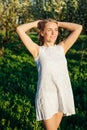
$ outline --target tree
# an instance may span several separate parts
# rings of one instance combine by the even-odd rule
[[[2,49],[4,46],[4,44],[12,41],[15,40],[14,37],[14,33],[16,32],[16,28],[18,24],[22,23],[27,21],[29,14],[27,13],[29,13],[27,8],[31,5],[30,4],[29,0],[24,0],[23,2],[18,0],[3,0],[5,1],[1,1],[0,6],[1,7],[0,10],[0,19],[1,17],[0,27],[4,35],[2,35],[2,39],[1,44],[0,42]]]
[[[65,4],[63,0],[57,0],[59,1],[53,0],[36,0],[31,3],[33,3],[31,8],[31,12],[35,19],[51,18],[58,19],[60,15],[62,8],[64,5]]]
[[[76,15],[76,21],[82,24],[83,26],[83,30],[86,35],[87,33],[87,0],[78,0],[78,7]]]

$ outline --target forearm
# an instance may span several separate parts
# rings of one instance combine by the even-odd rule
[[[29,23],[23,24],[17,27],[17,31],[18,30],[26,32],[32,28],[37,28],[37,25],[40,20],[37,20],[37,21]]]
[[[79,30],[77,29],[82,29],[82,25],[77,24],[73,23],[65,22],[58,22],[58,26],[66,29],[72,31]]]

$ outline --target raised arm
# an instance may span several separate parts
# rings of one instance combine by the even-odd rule
[[[77,24],[73,23],[65,22],[58,22],[58,26],[66,29],[70,31],[71,31],[70,35],[63,41],[60,43],[64,49],[65,53],[70,49],[75,42],[79,36],[82,30],[82,25]]]
[[[31,39],[27,34],[26,32],[32,28],[37,27],[37,25],[40,20],[37,21],[25,24],[23,24],[17,27],[17,32],[20,38],[26,47],[33,56],[35,59],[37,57],[39,50],[39,46],[31,40]]]

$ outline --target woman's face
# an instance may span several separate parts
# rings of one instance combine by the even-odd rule
[[[41,34],[44,38],[44,43],[47,43],[54,44],[58,36],[58,25],[56,23],[52,22],[48,22],[45,26],[43,33],[42,31]]]

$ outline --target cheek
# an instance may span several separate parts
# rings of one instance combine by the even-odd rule
[[[44,35],[46,37],[48,37],[52,34],[49,32],[45,32]]]
[[[59,32],[57,32],[57,36],[59,36]]]

